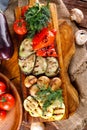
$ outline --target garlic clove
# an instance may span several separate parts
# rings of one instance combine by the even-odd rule
[[[45,127],[43,123],[39,122],[33,122],[31,125],[30,130],[45,130]]]
[[[74,9],[71,9],[70,18],[72,21],[76,21],[77,23],[81,23],[84,18],[84,14],[83,13],[80,9],[76,8],[72,8]]]
[[[84,45],[87,41],[87,31],[83,30],[78,30],[75,34],[75,38],[77,46],[78,45]]]

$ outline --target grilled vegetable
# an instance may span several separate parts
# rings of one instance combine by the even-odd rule
[[[33,45],[33,48],[35,51],[48,46],[52,44],[53,43],[55,39],[55,35],[50,31],[48,31],[46,36],[42,39],[42,41],[35,45]]]
[[[29,58],[23,59],[19,59],[19,61],[18,62],[22,72],[24,72],[26,74],[30,74],[33,70],[35,62],[36,57],[35,54],[33,54],[28,57]]]
[[[19,51],[19,56],[21,59],[25,59],[26,58],[32,54],[34,53],[32,45],[32,40],[28,38],[27,38],[23,40],[20,46]]]
[[[38,84],[36,84],[32,86],[29,91],[31,96],[36,96],[36,94],[39,90],[38,86],[36,85]]]
[[[37,81],[37,85],[38,83],[39,87],[43,87],[43,85],[46,89],[47,88],[49,87],[50,79],[46,76],[40,76]]]
[[[12,39],[10,33],[7,22],[5,15],[0,11],[0,60],[4,59],[8,59],[12,57],[14,50]]]
[[[36,45],[40,43],[47,34],[48,30],[48,28],[43,28],[39,33],[35,34],[35,35],[32,40],[34,46],[35,45]]]
[[[24,81],[24,85],[28,88],[30,87],[37,82],[37,78],[35,76],[31,75],[30,75],[26,77]]]
[[[45,73],[47,67],[47,63],[45,58],[43,57],[38,57],[37,56],[36,61],[33,72],[34,75],[39,75]]]
[[[47,68],[45,74],[50,77],[57,75],[59,71],[59,67],[58,60],[54,57],[47,57]]]
[[[53,90],[57,90],[61,87],[62,83],[61,79],[57,77],[56,77],[52,78],[52,79],[50,83],[51,89]]]
[[[36,55],[39,56],[48,57],[46,56],[53,57],[57,57],[58,56],[55,49],[54,44],[53,42],[52,44],[46,47],[40,49],[36,51]]]

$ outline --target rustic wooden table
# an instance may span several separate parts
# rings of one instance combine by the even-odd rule
[[[22,99],[22,94],[20,82],[20,73],[17,61],[18,52],[17,54],[18,49],[17,42],[17,41],[12,31],[13,40],[15,44],[14,45],[15,50],[14,48],[14,54],[12,58],[10,60],[6,61],[2,61],[2,65],[0,65],[0,71],[8,77],[15,85]],[[66,6],[69,10],[76,7],[77,8],[81,9],[83,12],[85,16],[85,18],[83,22],[79,25],[79,29],[80,28],[87,30],[87,0],[72,0],[74,1],[70,0],[63,0]],[[19,129],[22,130],[27,130],[30,128],[26,129],[28,128],[23,128],[23,126]],[[87,126],[83,129],[86,130],[87,130]],[[52,127],[51,128],[52,130]]]

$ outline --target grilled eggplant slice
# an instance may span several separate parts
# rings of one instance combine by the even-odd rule
[[[47,66],[46,58],[38,56],[36,59],[36,61],[33,72],[34,75],[39,75],[45,73]]]
[[[27,38],[23,40],[20,46],[19,51],[19,56],[21,59],[25,59],[26,58],[32,54],[35,53],[32,46],[32,40],[29,38]]]
[[[54,57],[47,57],[47,68],[45,73],[48,77],[52,77],[57,75],[59,71],[59,67],[58,60]]]
[[[23,59],[19,59],[18,63],[20,67],[22,72],[25,74],[30,74],[33,70],[35,63],[36,58],[35,54],[33,54],[28,57],[29,58]]]

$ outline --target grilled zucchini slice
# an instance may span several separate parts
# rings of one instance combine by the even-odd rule
[[[33,72],[34,75],[39,75],[45,73],[47,66],[46,58],[38,56],[36,59],[36,61]]]
[[[36,58],[35,54],[33,54],[28,57],[29,58],[23,59],[19,59],[18,63],[20,67],[22,72],[25,74],[30,74],[33,70],[35,63]]]
[[[32,45],[32,40],[29,38],[27,38],[23,40],[20,46],[19,51],[19,56],[21,59],[25,59],[26,58],[32,54],[34,53],[34,51]]]
[[[54,57],[47,57],[47,68],[45,73],[48,77],[52,77],[57,75],[59,71],[59,67],[58,60]]]

